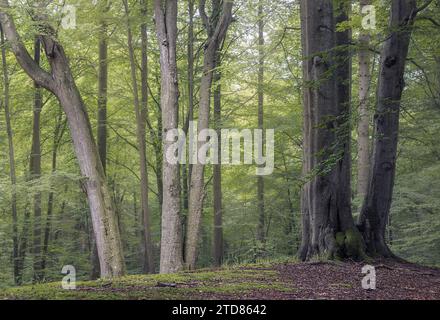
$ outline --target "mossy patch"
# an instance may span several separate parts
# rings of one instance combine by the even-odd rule
[[[77,282],[76,290],[63,290],[60,282],[39,284],[7,289],[0,293],[0,299],[43,299],[47,300],[62,299],[88,299],[92,300],[135,299],[196,299],[206,294],[215,293],[238,295],[256,290],[276,290],[281,291],[290,289],[277,282],[278,272],[272,269],[264,269],[255,264],[249,265],[228,267],[216,270],[202,270],[194,272],[186,271],[174,274],[136,275],[125,276],[119,278]],[[170,283],[176,287],[160,287],[158,283]]]

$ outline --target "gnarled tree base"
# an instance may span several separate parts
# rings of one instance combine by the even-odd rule
[[[340,259],[340,260],[349,259],[360,261],[366,258],[364,242],[361,233],[355,228],[349,229],[344,232],[342,231],[335,233],[329,228],[326,228],[315,237],[318,241],[304,241],[299,252],[299,258],[303,261],[309,260],[317,256],[331,260]]]

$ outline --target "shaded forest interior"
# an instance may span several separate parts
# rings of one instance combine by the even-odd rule
[[[69,0],[64,3],[38,1],[0,0],[1,48],[0,155],[0,288],[38,282],[59,280],[63,266],[74,265],[79,279],[113,278],[127,274],[170,273],[201,268],[295,257],[305,261],[320,259],[364,261],[367,257],[398,258],[430,266],[440,266],[440,147],[437,138],[440,134],[440,1],[436,0],[182,0],[95,0]],[[199,132],[195,150],[219,154],[220,163],[190,162],[191,154],[178,155],[182,163],[170,161],[175,140],[168,137],[177,127],[184,136]],[[224,165],[223,160],[224,129],[236,129],[244,139],[248,128],[255,142],[250,149],[242,142],[239,163]],[[273,153],[272,171],[264,170]],[[208,128],[211,135],[200,141],[200,135]],[[262,145],[256,145],[257,132],[261,132]]]

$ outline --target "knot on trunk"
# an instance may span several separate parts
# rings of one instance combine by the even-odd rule
[[[396,64],[398,59],[397,58],[396,56],[390,56],[386,57],[386,58],[384,62],[384,65],[388,68],[390,68]]]

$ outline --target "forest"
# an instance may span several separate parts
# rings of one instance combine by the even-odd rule
[[[307,294],[284,283],[299,275],[336,273],[351,286],[361,286],[362,265],[373,264],[389,276],[377,285],[403,298],[440,298],[440,146],[436,138],[440,135],[440,0],[0,0],[1,61],[0,88],[0,298],[50,298],[50,289],[57,292],[52,298],[110,298],[92,288],[111,286],[124,297],[123,286],[163,287],[164,296],[154,290],[153,299],[185,298],[223,298],[247,292],[250,299],[326,298],[313,284]],[[393,271],[435,275],[434,280],[413,278],[433,290],[415,296],[398,286],[406,277]],[[78,280],[80,289],[63,291],[50,283],[59,283],[68,272]],[[341,288],[329,283],[330,296],[341,298]],[[28,293],[25,288],[37,285],[41,292]],[[371,298],[356,290],[356,298]],[[383,291],[372,298],[388,297]],[[130,299],[140,298],[131,292]]]

